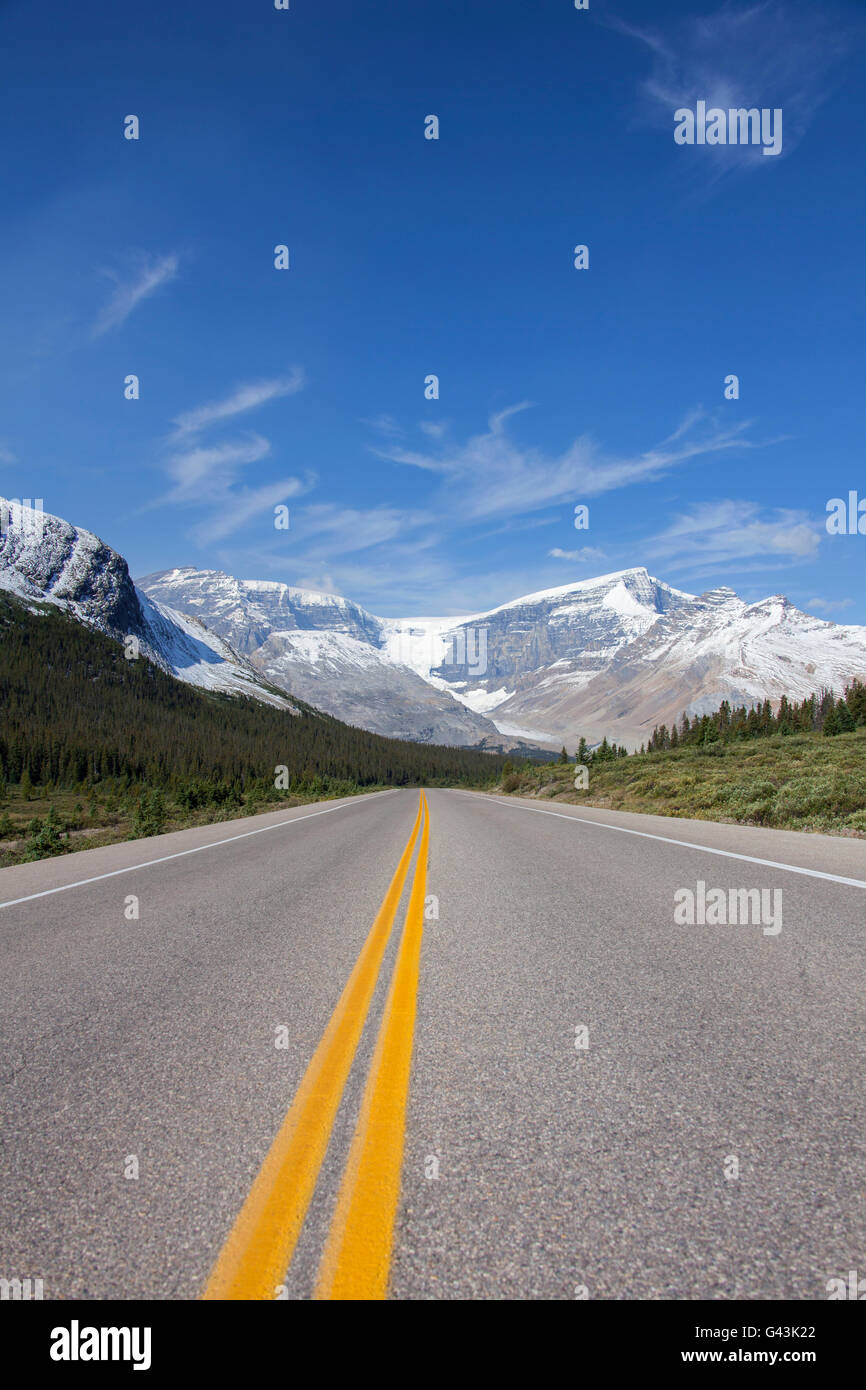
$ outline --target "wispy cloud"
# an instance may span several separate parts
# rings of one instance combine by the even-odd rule
[[[282,376],[236,386],[224,397],[184,412],[173,421],[174,429],[167,442],[170,449],[162,466],[173,487],[151,505],[169,504],[203,508],[208,512],[192,529],[193,538],[201,545],[215,543],[235,533],[257,516],[310,490],[315,484],[315,475],[307,470],[302,478],[295,475],[270,480],[253,487],[241,483],[243,469],[271,458],[271,440],[254,431],[238,438],[202,442],[202,435],[279,398],[294,395],[306,385],[302,368],[296,366]]]
[[[4,445],[0,445],[0,464],[14,465],[17,461],[16,455]]]
[[[547,552],[550,557],[577,563],[593,563],[607,559],[604,551],[596,547],[585,547],[573,550],[567,550],[556,547]]]
[[[511,417],[530,408],[525,401],[491,416],[487,430],[461,443],[444,443],[437,451],[408,449],[397,445],[373,447],[375,455],[440,476],[439,508],[443,513],[460,515],[465,521],[532,513],[552,504],[580,501],[632,484],[654,480],[681,464],[729,450],[760,447],[746,436],[752,421],[723,425],[700,410],[692,411],[665,440],[642,454],[621,456],[604,451],[589,435],[579,436],[562,454],[555,455],[517,442],[507,429]]]
[[[609,19],[611,26],[645,46],[651,58],[650,71],[638,86],[639,118],[668,133],[673,151],[674,111],[681,107],[693,108],[699,99],[717,108],[782,108],[784,115],[783,157],[795,149],[839,79],[842,59],[863,36],[863,25],[855,25],[832,4],[815,5],[803,0],[761,0],[754,4],[725,3],[710,13],[684,15],[663,28],[657,24],[633,25],[619,19]],[[770,168],[778,161],[762,157],[762,148],[749,144],[677,149],[683,166],[700,173],[709,185],[746,168]]]
[[[806,605],[807,609],[817,610],[818,612],[829,613],[844,611],[854,605],[854,600],[849,597],[836,600],[828,600],[816,597],[809,600]]]
[[[172,455],[164,466],[174,486],[153,505],[168,504],[207,507],[208,515],[193,527],[192,535],[199,544],[204,545],[234,534],[257,515],[308,491],[315,483],[314,475],[307,473],[303,478],[289,476],[252,488],[240,485],[241,470],[268,457],[271,452],[271,442],[256,433],[244,439],[206,447],[200,446]]]
[[[322,503],[304,507],[297,516],[297,539],[302,548],[305,563],[331,562],[341,555],[371,549],[378,546],[386,547],[395,541],[412,546],[413,550],[428,548],[435,543],[433,535],[419,536],[418,532],[431,526],[433,519],[430,513],[420,509],[399,508],[385,505],[366,508],[343,507],[335,504]]]
[[[821,522],[810,518],[804,512],[780,508],[764,516],[758,504],[748,501],[727,499],[695,505],[691,510],[676,517],[669,527],[649,541],[645,548],[651,558],[676,565],[681,572],[702,573],[733,565],[753,570],[778,568],[779,564],[796,564],[816,558],[824,530]]]
[[[299,559],[296,582],[299,586],[323,592],[335,592],[363,602],[372,611],[382,616],[401,616],[406,613],[436,612],[465,614],[466,610],[459,596],[451,603],[447,596],[454,577],[452,565],[442,557],[418,550],[413,545],[392,545],[355,559],[337,558],[336,563]],[[276,558],[274,570],[281,577],[285,574],[285,560]],[[431,611],[431,595],[434,606]]]
[[[275,399],[295,394],[303,389],[306,376],[301,368],[293,367],[286,375],[279,377],[239,386],[223,399],[205,404],[181,415],[174,421],[175,429],[173,438],[177,440],[203,431],[213,425],[223,423],[239,415],[257,409]]]
[[[696,408],[684,413],[664,438],[644,452],[617,454],[582,434],[559,454],[516,439],[517,421],[530,422],[530,402],[520,402],[494,414],[482,432],[464,439],[426,437],[417,449],[410,448],[399,425],[371,448],[378,457],[419,470],[430,482],[423,499],[413,505],[341,505],[336,502],[302,502],[292,509],[291,582],[359,598],[378,612],[397,612],[468,613],[560,581],[553,572],[567,566],[620,566],[618,548],[548,546],[544,552],[546,573],[518,550],[511,565],[493,573],[478,542],[494,534],[526,531],[564,521],[550,509],[652,481],[676,470],[739,450],[757,450],[777,441],[754,439],[752,423]],[[724,502],[691,509],[646,543],[631,539],[621,565],[636,563],[635,549],[689,571],[739,561],[739,569],[775,568],[813,557],[824,525],[796,511],[765,513],[750,503]],[[239,442],[179,450],[174,456],[174,483],[185,498],[199,494],[203,483],[223,489],[222,499],[195,535],[216,540],[232,534],[231,507],[240,494],[236,472],[265,454],[267,441],[254,434]],[[245,549],[221,561],[286,577],[286,547],[270,543],[252,553]],[[264,489],[249,494],[249,507],[274,500]],[[248,515],[245,496],[233,510],[238,526]]]
[[[518,417],[529,420],[530,402],[523,401],[494,413],[483,432],[462,440],[427,434],[420,447],[410,448],[397,424],[371,448],[375,456],[420,470],[430,481],[423,504],[410,507],[389,506],[349,507],[328,503],[301,506],[292,512],[293,563],[304,584],[359,596],[390,609],[395,591],[402,595],[401,606],[429,612],[466,612],[489,600],[495,603],[556,581],[551,567],[604,565],[608,560],[608,551],[592,545],[570,549],[552,547],[546,551],[546,577],[522,559],[511,572],[481,573],[477,542],[495,535],[563,523],[562,515],[550,516],[551,506],[587,500],[603,493],[656,479],[675,468],[731,450],[762,447],[749,436],[750,422],[725,422],[699,408],[686,413],[667,436],[645,453],[618,456],[582,435],[559,455],[517,441],[513,432]]]
[[[304,492],[309,484],[295,477],[289,477],[252,489],[246,488],[226,489],[222,504],[209,517],[194,528],[193,535],[198,542],[203,545],[212,543],[233,534],[247,523],[264,512]]]
[[[132,277],[123,281],[115,271],[106,272],[116,283],[115,291],[93,326],[92,335],[98,337],[123,323],[139,305],[176,277],[179,266],[179,256],[174,253],[158,258],[144,257]]]
[[[223,495],[235,480],[240,467],[257,462],[269,455],[271,448],[269,441],[256,433],[244,440],[207,447],[197,447],[172,455],[166,465],[166,471],[176,486],[163,500],[170,502],[207,501]]]
[[[420,422],[420,430],[430,438],[438,439],[443,437],[447,433],[448,425],[444,422],[439,423],[428,421]]]
[[[359,422],[386,436],[399,436],[406,433],[391,415],[384,413],[376,417],[367,419],[363,418]]]

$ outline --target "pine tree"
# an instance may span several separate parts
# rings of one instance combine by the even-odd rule
[[[857,726],[863,725],[866,721],[866,686],[856,678],[846,690],[845,698]]]
[[[783,694],[780,700],[778,712],[776,718],[776,723],[777,731],[783,734],[789,734],[792,730],[791,720],[792,716],[791,711],[787,697]]]

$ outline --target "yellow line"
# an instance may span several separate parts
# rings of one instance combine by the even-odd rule
[[[267,1155],[213,1269],[202,1297],[206,1300],[271,1300],[283,1281],[311,1200],[343,1091],[372,998],[424,812],[423,794],[419,794],[419,807],[413,830],[373,925],[281,1127]]]
[[[410,1078],[424,912],[429,830],[429,812],[422,792],[425,816],[407,917],[360,1112],[317,1279],[314,1298],[337,1300],[375,1300],[387,1297],[394,1223],[399,1199],[407,1103]]]

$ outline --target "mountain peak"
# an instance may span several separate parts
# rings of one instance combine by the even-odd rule
[[[489,613],[498,613],[513,608],[533,605],[567,597],[572,594],[589,593],[595,590],[614,587],[618,583],[631,590],[640,590],[646,592],[661,590],[680,595],[681,591],[675,590],[652,576],[643,565],[584,579],[578,579],[556,587],[527,594],[491,609]],[[692,595],[682,594],[683,598],[692,598]]]

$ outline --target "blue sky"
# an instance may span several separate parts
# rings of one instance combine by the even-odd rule
[[[3,326],[0,383],[0,494],[43,498],[46,510],[95,531],[127,557],[134,575],[185,564],[344,593],[384,616],[475,611],[535,590],[638,564],[692,593],[727,583],[748,600],[779,592],[824,617],[866,624],[865,537],[826,535],[826,500],[866,486],[864,459],[864,120],[865,12],[859,3],[591,0],[588,12],[565,0],[294,0],[286,13],[265,0],[149,0],[145,7],[82,0],[73,7],[7,3],[0,8],[4,212],[0,233]],[[700,101],[784,110],[783,150],[676,145],[673,111]],[[274,530],[273,507],[290,506],[290,530]],[[589,505],[589,530],[573,529],[575,504]],[[275,245],[289,245],[290,270],[274,269]],[[589,246],[589,270],[573,268],[574,245]],[[140,400],[123,399],[127,374],[139,375]],[[140,117],[140,139],[123,139],[126,115]],[[740,400],[724,400],[727,374],[740,377]],[[423,138],[428,114],[440,118],[439,141]],[[427,375],[440,377],[440,399],[424,399]]]

